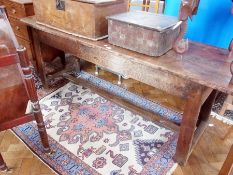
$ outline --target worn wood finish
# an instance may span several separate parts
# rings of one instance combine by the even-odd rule
[[[230,150],[224,163],[219,173],[219,175],[232,175],[233,173],[233,145],[232,145]]]
[[[93,63],[120,73],[134,79],[144,82],[153,86],[157,82],[155,77],[157,76],[155,72],[159,73],[159,77],[163,74],[162,82],[174,81],[172,88],[167,87],[157,84],[162,90],[170,91],[166,89],[172,89],[177,92],[175,94],[186,96],[189,89],[184,88],[186,85],[192,82],[206,86],[226,93],[233,94],[233,85],[229,84],[231,77],[229,70],[230,63],[233,59],[228,59],[228,51],[226,50],[194,42],[190,42],[189,50],[183,54],[178,54],[171,50],[166,54],[160,57],[156,58],[148,56],[124,49],[108,44],[107,40],[98,41],[98,42],[88,40],[77,37],[71,36],[65,33],[40,25],[38,25],[33,17],[29,17],[21,20],[33,27],[39,37],[40,41],[48,44],[77,56]],[[141,72],[145,73],[148,76],[142,76]]]
[[[179,162],[184,165],[186,162],[192,146],[192,142],[195,131],[201,106],[200,103],[201,99],[202,91],[201,89],[193,89],[188,98],[189,98],[186,103],[180,129],[180,134],[178,139],[175,157],[175,159],[178,163]]]
[[[189,98],[191,98],[186,101],[185,109],[183,115],[180,131],[179,139],[178,139],[176,152],[175,159],[181,164],[185,165],[192,151],[196,145],[206,128],[213,104],[217,95],[217,91],[213,90],[208,96],[208,97],[202,105],[201,104],[200,102],[203,96],[204,91],[200,88],[201,89],[193,89],[192,93],[190,94]]]
[[[48,44],[54,47],[65,51],[85,60],[93,63],[99,65],[104,68],[107,68],[115,72],[117,72],[130,78],[132,78],[150,85],[154,86],[155,83],[157,87],[167,92],[186,98],[190,87],[195,86],[191,81],[183,79],[168,72],[158,69],[154,69],[146,65],[140,64],[139,62],[129,59],[127,57],[119,57],[119,53],[113,53],[104,46],[104,49],[98,49],[98,47],[95,48],[85,44],[79,43],[74,40],[72,40],[65,38],[54,37],[44,32],[37,30],[33,30],[33,34],[34,38],[38,38],[36,42],[40,41]],[[41,50],[39,48],[40,43],[34,44],[36,48],[37,46],[36,52],[37,58],[37,62],[40,63],[39,71],[43,81],[46,85],[46,77],[45,73],[43,69],[43,59],[41,54]],[[147,75],[146,77],[141,74],[142,71]],[[125,66],[129,64],[131,66]],[[163,77],[159,76],[163,74]],[[109,58],[109,53],[111,55]]]
[[[184,114],[180,129],[179,141],[177,145],[176,160],[183,165],[187,160],[194,146],[197,142],[203,132],[206,125],[205,119],[208,115],[209,109],[214,99],[212,95],[208,98],[209,93],[211,93],[211,88],[230,93],[233,93],[233,86],[229,85],[229,81],[231,77],[229,70],[230,61],[226,50],[216,48],[197,43],[192,42],[187,52],[181,55],[173,51],[170,51],[161,57],[155,58],[147,56],[114,46],[108,44],[106,40],[96,42],[72,36],[44,26],[38,25],[33,18],[27,18],[22,20],[33,28],[33,34],[37,40],[38,44],[37,50],[38,54],[37,60],[42,62],[40,71],[44,76],[43,65],[43,60],[41,52],[40,43],[44,43],[72,54],[80,58],[119,73],[153,86],[175,95],[179,96],[187,100],[185,105]],[[201,128],[195,132],[198,118],[201,118]],[[202,103],[205,107],[201,110]],[[199,115],[200,109],[202,114]]]
[[[59,30],[65,31],[74,35],[82,36],[88,38],[96,40],[106,37],[108,28],[107,25],[107,21],[106,17],[118,13],[127,12],[127,0],[105,1],[97,2],[99,1],[85,1],[69,0],[63,1],[65,6],[64,10],[58,10],[56,7],[56,0],[34,0],[34,5],[35,9],[36,19],[39,23],[55,28]]]

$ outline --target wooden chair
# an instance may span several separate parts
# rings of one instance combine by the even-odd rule
[[[159,8],[160,0],[155,0],[155,4],[153,5],[152,6],[151,0],[142,0],[142,3],[134,3],[133,0],[129,0],[129,11],[132,6],[141,7],[142,11],[146,11],[148,12],[150,8],[154,8],[154,12],[157,13],[159,13]]]
[[[35,86],[33,78],[32,71],[29,66],[29,60],[26,51],[25,47],[19,46],[15,36],[10,26],[7,16],[3,7],[0,7],[0,103],[0,131],[6,130],[33,120],[36,120],[37,125],[38,129],[44,149],[45,153],[49,153],[51,152],[46,131],[42,115],[40,108]],[[3,171],[9,171],[9,170],[0,153],[0,170]],[[29,99],[32,105],[32,110],[29,114],[25,114]]]

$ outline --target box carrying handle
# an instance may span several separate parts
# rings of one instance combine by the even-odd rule
[[[56,9],[59,10],[65,11],[65,0],[56,0]]]

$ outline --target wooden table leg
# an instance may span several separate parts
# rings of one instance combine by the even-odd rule
[[[199,139],[203,133],[208,123],[208,121],[211,111],[214,102],[217,95],[217,91],[213,90],[204,103],[201,106],[202,92],[201,87],[200,89],[191,93],[186,103],[184,112],[180,129],[180,133],[177,145],[177,148],[175,158],[181,165],[184,165],[187,161],[191,153],[193,148],[197,143]]]
[[[201,88],[197,88],[199,89],[193,89],[190,94],[186,102],[183,116],[180,128],[179,138],[178,139],[175,157],[175,159],[179,164],[184,165],[187,161],[192,146],[192,142],[197,123],[200,110],[201,106],[202,91]]]
[[[64,68],[66,65],[66,61],[65,54],[64,51],[60,57],[61,61],[61,63],[63,66]]]
[[[33,38],[33,42],[35,53],[37,65],[38,70],[42,83],[45,88],[48,88],[48,84],[45,71],[44,68],[45,67],[42,54],[41,45],[38,34],[37,34],[36,30],[33,29],[32,32]]]
[[[41,139],[42,143],[44,147],[44,151],[47,153],[49,153],[51,152],[48,140],[47,132],[46,131],[45,126],[42,115],[39,103],[35,86],[33,76],[32,71],[29,66],[29,60],[27,56],[26,49],[25,47],[21,47],[17,49],[17,51],[19,56],[20,62],[24,76],[25,82],[30,100],[31,100],[34,116],[37,123],[38,129]]]
[[[233,145],[232,145],[230,150],[224,163],[219,173],[219,175],[232,175],[233,173]]]

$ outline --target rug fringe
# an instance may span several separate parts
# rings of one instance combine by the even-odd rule
[[[233,120],[229,119],[218,114],[212,111],[211,114],[212,117],[217,119],[221,121],[226,124],[231,125],[233,125]]]

